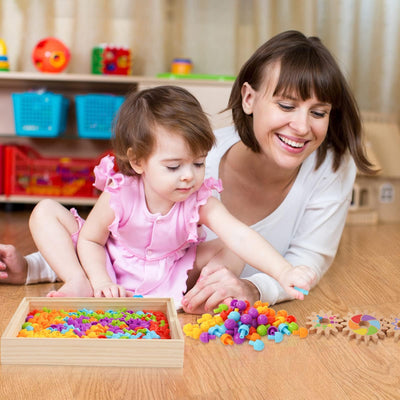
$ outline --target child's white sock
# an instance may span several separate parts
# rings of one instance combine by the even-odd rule
[[[28,265],[27,274],[26,284],[30,284],[42,282],[54,282],[58,279],[54,271],[53,271],[45,260],[40,253],[41,252],[36,252],[25,256]]]

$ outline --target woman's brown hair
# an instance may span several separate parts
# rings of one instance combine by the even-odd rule
[[[273,95],[288,95],[296,93],[303,101],[315,96],[319,100],[332,105],[329,124],[326,138],[317,151],[317,158],[316,169],[322,164],[326,157],[327,151],[331,148],[334,154],[332,170],[337,170],[346,151],[350,152],[359,170],[365,173],[374,173],[372,166],[366,156],[362,140],[362,127],[358,107],[344,76],[333,56],[317,37],[308,37],[297,31],[287,31],[275,36],[258,48],[255,52],[242,67],[233,85],[227,109],[231,109],[234,123],[243,143],[255,152],[260,152],[260,147],[254,135],[252,116],[245,113],[242,108],[242,99],[241,92],[242,86],[246,81],[255,91],[259,90],[268,77],[268,73],[274,65],[279,65],[281,72]]]
[[[136,175],[130,164],[127,153],[129,148],[135,160],[146,160],[153,152],[156,141],[154,130],[155,126],[161,126],[174,133],[180,134],[185,140],[191,152],[196,155],[208,154],[215,142],[215,137],[208,119],[197,99],[185,89],[177,86],[158,86],[129,94],[119,110],[114,126],[113,148],[117,164],[121,172],[127,175]]]

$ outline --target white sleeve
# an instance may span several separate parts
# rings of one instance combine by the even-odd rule
[[[28,266],[27,273],[26,285],[43,282],[55,282],[57,279],[56,273],[52,270],[43,257],[40,252],[36,252],[28,255],[25,258],[27,261]]]
[[[338,171],[325,178],[320,184],[307,205],[298,228],[291,239],[289,248],[283,255],[292,266],[305,265],[313,269],[317,275],[316,285],[332,263],[337,251],[344,226],[351,199],[352,191],[356,173],[356,168],[352,159],[341,165]],[[250,281],[259,289],[261,300],[273,304],[287,300],[292,299],[283,289],[276,280],[269,276],[259,272],[245,278]]]

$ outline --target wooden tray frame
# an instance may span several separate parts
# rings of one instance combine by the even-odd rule
[[[184,339],[182,331],[177,315],[173,299],[168,298],[61,298],[26,297],[21,302],[10,321],[1,338],[1,364],[71,365],[90,366],[149,367],[166,367],[179,368],[183,366],[184,352]],[[79,309],[84,308],[92,310],[116,310],[125,307],[131,310],[144,310],[163,311],[167,317],[170,329],[171,339],[89,339],[67,338],[22,338],[17,336],[29,312],[44,307],[57,310]]]

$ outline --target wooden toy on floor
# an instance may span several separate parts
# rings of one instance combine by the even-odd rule
[[[359,342],[363,341],[367,343],[372,340],[375,344],[380,339],[382,339],[386,336],[384,331],[382,330],[383,326],[383,318],[378,318],[372,315],[360,313],[356,313],[354,314],[350,313],[344,318],[343,327],[343,334],[348,335],[349,339],[354,338]]]
[[[385,331],[387,337],[393,337],[396,342],[400,339],[400,317],[392,315],[391,317],[387,318],[385,318],[384,323],[384,325],[382,329]]]
[[[343,329],[343,324],[342,326],[343,319],[337,314],[333,314],[331,310],[326,312],[321,310],[319,313],[312,313],[311,316],[307,317],[306,327],[309,329],[309,333],[312,334],[316,333],[318,337],[323,334],[327,337],[331,335],[335,335]]]

